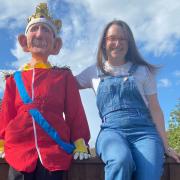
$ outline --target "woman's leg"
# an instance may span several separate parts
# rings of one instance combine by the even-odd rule
[[[110,130],[105,130],[101,131],[97,139],[96,147],[97,153],[103,161],[105,164],[105,180],[131,180],[132,174],[135,168],[130,149],[128,144],[126,140],[118,131]]]
[[[162,143],[158,137],[153,137],[147,136],[149,137],[145,137],[135,142],[131,150],[136,166],[136,171],[134,175],[136,180],[160,180],[163,171],[164,153],[164,149]]]

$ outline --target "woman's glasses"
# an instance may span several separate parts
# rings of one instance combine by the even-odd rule
[[[105,40],[110,42],[113,43],[122,42],[128,40],[126,38],[118,36],[108,36],[104,38],[106,39]]]

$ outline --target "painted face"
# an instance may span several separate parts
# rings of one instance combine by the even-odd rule
[[[106,43],[105,45],[106,49],[106,53],[108,61],[113,64],[116,65],[125,63],[125,55],[127,54],[128,48],[128,44],[127,39],[123,30],[121,26],[114,24],[110,26],[108,30],[105,39],[106,37]]]
[[[29,29],[27,33],[27,45],[28,49],[32,54],[47,57],[50,55],[53,48],[55,39],[54,34],[50,27],[45,24],[39,23],[32,25]]]

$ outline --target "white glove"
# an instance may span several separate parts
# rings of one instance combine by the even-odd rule
[[[88,153],[88,149],[86,145],[85,146],[85,142],[84,139],[81,138],[77,140],[74,142],[75,147],[76,147],[73,153],[74,153],[74,158],[76,161],[79,157],[80,160],[87,159],[88,159],[92,156]]]
[[[3,152],[0,153],[0,158],[4,158],[5,157],[5,153]]]
[[[74,154],[74,160],[77,160],[79,158],[81,160],[85,159],[89,159],[91,156],[91,155],[87,153],[77,152]]]

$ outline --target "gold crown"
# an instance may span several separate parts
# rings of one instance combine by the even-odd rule
[[[36,8],[36,10],[34,14],[28,18],[28,23],[29,23],[33,20],[39,18],[44,18],[52,23],[55,27],[57,31],[58,32],[59,32],[62,25],[62,24],[61,20],[57,19],[52,19],[54,18],[50,16],[47,5],[46,3],[40,3]]]

